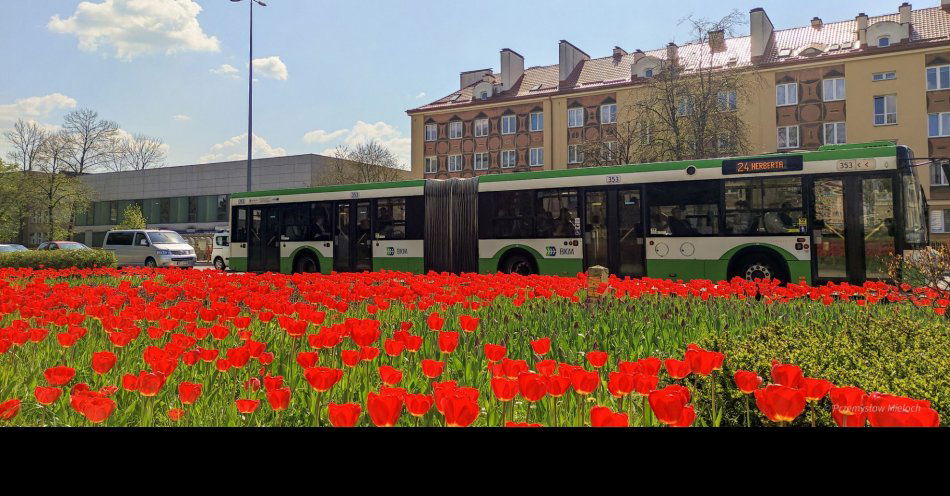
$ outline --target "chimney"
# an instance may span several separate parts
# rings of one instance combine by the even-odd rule
[[[821,29],[823,25],[823,23],[822,19],[816,16],[811,21],[811,27],[815,29]]]
[[[634,59],[634,63],[638,63],[641,59],[645,57],[644,51],[643,53],[641,49],[636,49],[633,53]]]
[[[560,40],[559,45],[559,81],[565,81],[579,64],[583,61],[590,60],[590,56],[566,40]]]
[[[950,11],[950,0],[941,0],[941,8],[946,11]]]
[[[507,91],[520,79],[524,72],[524,57],[508,48],[505,48],[500,51],[501,73],[501,82],[502,84],[501,91]]]
[[[464,88],[482,80],[486,75],[492,75],[492,68],[487,68],[489,69],[484,69],[464,72],[460,73],[460,89]]]
[[[678,46],[673,42],[669,42],[666,48],[667,50],[667,60],[672,63],[675,63],[678,55]]]
[[[750,11],[750,27],[751,57],[754,62],[764,55],[772,34],[774,27],[763,8],[755,8]]]
[[[613,58],[616,60],[622,59],[621,58],[628,53],[625,50],[618,46],[615,46],[613,50]]]
[[[912,6],[907,2],[905,2],[900,5],[899,10],[899,20],[900,24],[904,25],[905,24],[909,25],[911,22],[911,16]]]
[[[725,49],[725,45],[724,30],[717,30],[713,31],[708,31],[708,38],[709,44],[711,51],[716,52],[721,51]]]
[[[866,33],[868,25],[868,16],[864,13],[860,13],[855,17],[856,29],[856,39],[859,43],[862,48],[867,46]]]

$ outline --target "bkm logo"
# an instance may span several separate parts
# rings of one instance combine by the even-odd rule
[[[388,247],[387,250],[387,254],[388,256],[392,256],[395,255],[395,248],[393,247]]]
[[[546,248],[547,256],[552,257],[557,255],[557,250],[554,246],[550,246]]]

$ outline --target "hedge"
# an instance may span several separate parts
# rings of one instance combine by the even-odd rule
[[[30,268],[37,269],[46,268],[55,269],[78,268],[114,268],[118,264],[114,252],[95,249],[88,250],[35,250],[6,253],[0,254],[0,268]]]

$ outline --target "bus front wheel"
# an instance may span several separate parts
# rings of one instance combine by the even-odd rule
[[[300,256],[295,260],[294,267],[294,273],[314,273],[319,272],[319,265],[316,259],[312,255],[306,254]]]
[[[226,269],[226,265],[221,257],[216,257],[213,264],[215,269],[219,271],[223,271]]]
[[[531,256],[519,253],[518,253],[507,256],[502,264],[502,271],[511,274],[516,273],[522,275],[528,275],[537,274],[537,270],[535,267],[534,261]]]
[[[753,253],[745,256],[738,260],[733,271],[732,277],[738,276],[749,281],[772,279],[785,283],[788,281],[785,268],[773,257],[763,253]]]

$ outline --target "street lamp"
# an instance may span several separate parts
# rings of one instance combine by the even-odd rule
[[[264,7],[268,4],[260,0],[251,0],[248,2],[250,19],[249,30],[249,56],[248,99],[248,126],[247,139],[248,143],[247,160],[247,192],[252,191],[252,96],[253,74],[253,7],[255,3]],[[243,0],[231,0],[231,2],[239,2]]]

